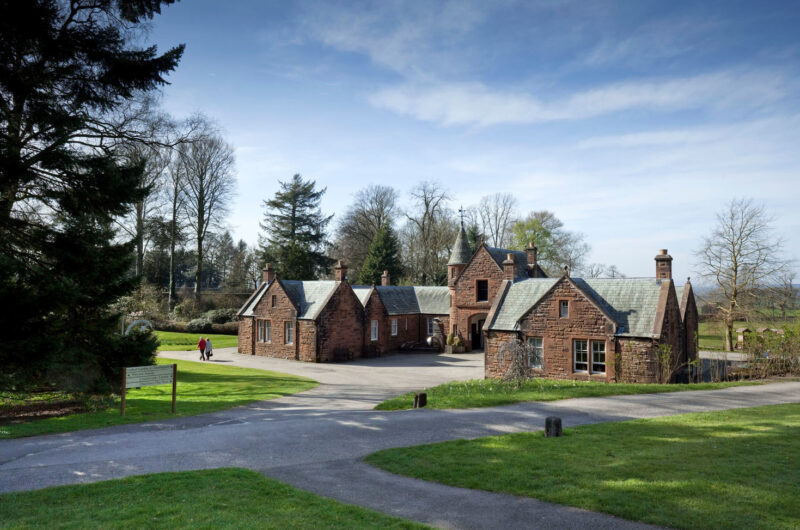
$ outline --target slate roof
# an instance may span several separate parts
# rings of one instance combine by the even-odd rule
[[[364,307],[368,300],[372,287],[365,285],[353,285],[352,288],[356,296],[359,300]]]
[[[523,278],[528,277],[527,266],[527,253],[524,251],[512,250],[486,246],[487,250],[502,270],[503,264],[509,252],[514,255],[518,271],[517,272],[516,277],[521,277]]]
[[[472,256],[472,253],[468,244],[466,233],[462,224],[454,244],[448,264],[448,265],[461,264],[466,264]]]
[[[450,310],[450,301],[449,288],[445,286],[376,286],[377,291],[389,315],[414,314],[448,314]]]
[[[571,278],[574,284],[600,307],[610,315],[617,325],[617,336],[646,337],[654,337],[655,321],[661,290],[662,280],[647,278],[589,279]],[[529,278],[510,285],[505,297],[501,300],[493,320],[488,329],[493,330],[516,330],[518,321],[530,309],[552,288],[559,279],[553,278]]]
[[[312,281],[282,280],[278,280],[290,298],[298,309],[297,319],[315,320],[324,307],[325,303],[335,290],[338,282],[330,280]]]
[[[245,303],[238,313],[238,316],[250,317],[254,316],[253,310],[254,308],[260,300],[266,290],[268,285],[265,281],[264,283],[262,283]]]

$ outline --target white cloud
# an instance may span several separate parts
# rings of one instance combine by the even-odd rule
[[[784,97],[791,89],[781,75],[769,73],[738,74],[733,72],[721,72],[690,77],[667,79],[655,79],[620,82],[578,92],[564,98],[544,99],[523,91],[494,90],[481,83],[406,84],[380,90],[369,97],[369,102],[374,106],[419,119],[444,125],[474,125],[485,126],[506,123],[532,123],[565,120],[580,120],[632,109],[667,111],[700,108],[713,108],[738,106],[750,108],[767,105]]]

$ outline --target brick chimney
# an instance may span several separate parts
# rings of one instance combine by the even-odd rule
[[[344,264],[342,260],[338,260],[336,266],[334,267],[334,271],[335,281],[347,281],[347,268]]]
[[[667,249],[661,249],[658,255],[655,256],[656,268],[656,278],[661,279],[672,279],[672,262],[673,258],[669,255]]]
[[[529,268],[533,268],[537,263],[537,248],[533,242],[529,242],[528,246],[526,248],[527,260],[527,264]]]
[[[383,286],[387,286],[391,285],[391,281],[390,275],[388,270],[384,270],[382,275],[381,278],[381,285]]]
[[[276,275],[275,270],[271,268],[270,263],[266,263],[264,268],[262,271],[262,282],[267,283],[271,283],[275,279]]]
[[[512,253],[508,253],[505,261],[503,261],[503,265],[504,279],[506,280],[513,281],[515,277],[516,262]]]

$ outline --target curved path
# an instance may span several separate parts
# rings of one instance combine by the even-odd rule
[[[459,410],[413,410],[377,413],[371,406],[388,396],[448,380],[481,377],[483,355],[399,355],[338,365],[317,365],[243,356],[228,350],[218,350],[214,360],[309,376],[323,383],[316,388],[293,396],[210,414],[142,424],[23,439],[0,441],[0,492],[41,488],[53,485],[96,481],[143,473],[237,466],[248,468],[324,496],[437,526],[465,528],[508,527],[632,527],[641,525],[605,515],[524,498],[449,487],[392,475],[361,463],[360,458],[378,449],[541,429],[546,415],[561,415],[565,426],[800,401],[800,382],[738,387],[712,391],[574,399],[548,403],[524,403],[505,407]],[[164,352],[165,357],[194,359],[194,353]]]

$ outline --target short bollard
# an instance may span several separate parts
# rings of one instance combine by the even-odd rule
[[[414,396],[414,408],[422,408],[426,406],[427,402],[427,394],[425,393],[416,393]]]
[[[560,417],[551,416],[546,418],[546,426],[545,424],[546,437],[558,437],[562,435],[562,422]]]

